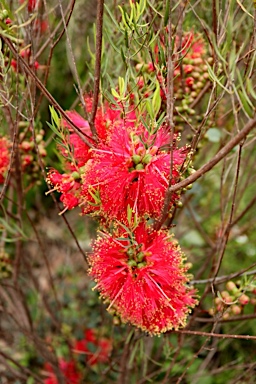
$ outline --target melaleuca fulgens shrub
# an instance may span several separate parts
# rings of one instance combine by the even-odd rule
[[[30,304],[23,306],[28,330],[17,321],[23,333],[31,335],[27,347],[33,357],[41,355],[34,372],[29,362],[24,363],[29,370],[19,368],[22,375],[48,384],[62,382],[79,383],[98,380],[102,366],[104,380],[144,382],[149,379],[160,382],[209,379],[213,373],[200,355],[209,341],[199,337],[226,334],[226,338],[239,337],[228,327],[231,322],[253,320],[255,308],[253,271],[245,256],[237,269],[232,269],[228,263],[240,255],[236,248],[254,239],[248,227],[241,225],[254,203],[251,184],[253,129],[255,125],[253,51],[254,35],[252,27],[253,13],[252,5],[231,3],[226,7],[205,1],[200,5],[164,3],[139,0],[121,4],[97,1],[97,10],[79,1],[51,4],[46,1],[16,1],[11,10],[4,4],[1,15],[2,63],[1,75],[3,81],[1,97],[4,108],[0,173],[4,196],[17,203],[20,224],[27,213],[24,207],[27,191],[33,189],[44,177],[61,215],[88,264],[87,274],[83,269],[83,279],[92,279],[81,291],[90,298],[83,300],[66,293],[70,282],[64,282],[66,295],[61,296],[56,278],[52,278],[47,254],[43,256],[48,270],[53,297],[49,301],[34,275],[34,265],[25,257],[21,258],[21,238],[27,239],[22,226],[8,225],[17,208],[4,207],[5,214],[3,243],[7,243],[8,233],[16,236],[16,255],[10,258],[4,247],[1,252],[1,279],[13,278],[15,288],[24,277],[31,278],[36,291],[42,293],[41,309],[34,317],[28,316]],[[54,60],[56,48],[61,47],[61,36],[65,36],[70,72],[74,78],[77,100],[71,100],[69,110],[64,110],[67,100],[56,101],[54,93],[49,92],[54,82],[51,73],[58,66],[57,78],[65,64]],[[79,61],[73,33],[79,16],[90,21],[89,13],[96,22],[84,44],[88,61],[85,66]],[[81,220],[97,227],[97,235],[85,256],[66,218],[73,217],[73,226]],[[47,332],[47,325],[42,326],[40,343],[33,326],[44,319],[44,309],[51,324],[51,332]],[[40,104],[45,96],[50,106],[50,119],[40,115]],[[185,333],[195,333],[200,341],[198,345],[183,339]],[[244,40],[239,33],[239,18],[248,22],[250,29],[242,29]],[[233,372],[227,371],[222,382],[233,379]],[[21,292],[31,300],[31,291],[19,288]],[[156,366],[149,368],[148,361],[156,356]],[[225,356],[221,356],[216,366],[225,365]],[[50,141],[51,147],[48,159],[46,149]],[[19,109],[19,121],[12,118]],[[41,248],[40,236],[32,224]],[[66,302],[68,294],[74,308]],[[18,191],[13,199],[10,190]],[[233,276],[242,278],[234,283]],[[50,199],[43,196],[44,205]],[[101,308],[97,296],[104,302]],[[58,55],[67,56],[63,49]],[[175,334],[180,336],[178,347]],[[221,286],[228,280],[226,290]],[[24,271],[30,267],[30,276]],[[52,153],[53,139],[56,149]],[[107,320],[100,323],[99,316]],[[135,370],[143,365],[142,372]]]

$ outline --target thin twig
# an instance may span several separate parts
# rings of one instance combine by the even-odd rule
[[[194,182],[201,177],[210,170],[217,164],[241,141],[247,136],[256,125],[256,117],[249,120],[243,129],[232,139],[210,160],[204,165],[190,176],[178,183],[170,187],[170,192],[175,192],[185,187]]]
[[[174,333],[178,333],[190,335],[206,337],[214,337],[226,339],[231,338],[235,339],[252,340],[256,340],[256,336],[244,335],[229,334],[225,334],[211,333],[198,331],[184,330],[178,330],[176,331],[171,331]]]
[[[103,17],[104,9],[104,0],[98,0],[97,10],[96,31],[96,50],[94,78],[94,89],[93,96],[92,109],[89,121],[90,128],[94,137],[97,138],[97,132],[94,123],[98,106],[98,101],[100,82],[101,66],[102,44]]]

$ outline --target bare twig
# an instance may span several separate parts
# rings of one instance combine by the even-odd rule
[[[193,174],[189,176],[184,180],[170,187],[170,192],[175,192],[185,187],[194,182],[201,177],[210,170],[217,164],[240,142],[249,134],[256,125],[256,117],[249,120],[242,130],[222,148],[215,156]]]
[[[94,78],[94,87],[93,98],[92,109],[89,120],[89,124],[93,135],[96,139],[97,135],[97,132],[94,123],[96,115],[98,105],[98,101],[100,82],[101,65],[102,45],[102,36],[103,22],[104,4],[104,0],[97,0],[97,10],[96,33],[96,56]]]

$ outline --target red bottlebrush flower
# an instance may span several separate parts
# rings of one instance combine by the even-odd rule
[[[20,4],[24,4],[22,3],[27,2],[27,7],[29,12],[32,12],[36,7],[39,3],[39,1],[37,0],[20,0]]]
[[[142,223],[135,230],[133,234],[129,234],[121,229],[116,233],[116,237],[108,235],[95,241],[93,248],[93,252],[89,257],[90,268],[89,273],[97,282],[96,286],[104,299],[110,302],[108,309],[116,312],[121,318],[123,322],[128,322],[151,334],[158,334],[184,326],[190,309],[196,305],[196,301],[193,297],[195,292],[186,286],[187,279],[186,268],[182,266],[183,256],[176,242],[170,237],[166,231],[152,231]]]
[[[46,20],[42,20],[38,18],[34,20],[33,24],[33,28],[35,32],[36,33],[40,35],[41,35],[47,31],[48,27],[49,26],[47,21]]]
[[[11,61],[11,65],[12,69],[16,72],[17,70],[17,65],[18,67],[17,62],[15,59],[12,59]]]
[[[7,171],[9,165],[10,159],[10,151],[9,153],[10,146],[10,142],[4,137],[0,137],[0,183],[3,183],[5,179],[5,175]]]
[[[154,134],[150,135],[144,127],[140,125],[138,128],[132,127],[132,128],[117,125],[113,127],[113,132],[107,139],[107,143],[99,144],[99,148],[94,150],[94,158],[87,165],[84,170],[83,181],[84,203],[87,204],[88,192],[88,188],[99,189],[100,198],[102,205],[102,209],[108,217],[112,219],[117,218],[125,221],[128,204],[138,216],[142,216],[145,214],[151,217],[158,216],[161,212],[166,190],[169,184],[169,179],[171,159],[173,164],[172,183],[175,183],[179,175],[177,166],[181,165],[184,159],[184,155],[181,150],[175,148],[171,156],[170,151],[170,134],[163,126]],[[178,196],[173,194],[172,204]]]
[[[79,198],[81,191],[80,176],[78,172],[74,172],[70,174],[61,174],[57,171],[55,169],[51,169],[48,173],[47,178],[47,182],[53,186],[53,190],[49,191],[50,192],[55,190],[62,193],[60,200],[64,204],[65,208],[70,210],[79,205],[80,201]]]
[[[81,374],[77,369],[76,365],[74,361],[66,361],[63,359],[59,359],[59,368],[61,371],[67,382],[67,384],[78,384],[80,383],[82,378]],[[58,379],[54,373],[52,366],[48,363],[46,363],[44,367],[47,372],[49,376],[48,378],[44,380],[44,384],[59,384]]]
[[[110,340],[103,337],[99,337],[93,329],[89,329],[84,332],[84,338],[75,342],[74,347],[74,353],[85,354],[87,363],[91,366],[95,365],[99,363],[105,363],[108,361],[108,357],[112,349],[112,344]]]

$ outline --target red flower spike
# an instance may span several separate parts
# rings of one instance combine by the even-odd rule
[[[9,166],[10,158],[10,142],[4,137],[0,137],[0,184],[4,183],[5,178],[7,170]]]
[[[99,363],[105,363],[108,361],[108,357],[112,349],[112,344],[110,340],[106,338],[97,336],[96,332],[92,329],[90,329],[85,331],[84,335],[84,339],[76,341],[74,347],[74,353],[85,354],[87,364],[91,366],[95,365]],[[96,348],[94,354],[90,349],[89,343]]]
[[[96,240],[93,246],[93,252],[89,257],[90,268],[89,273],[97,282],[96,286],[105,300],[110,302],[108,309],[114,310],[121,318],[123,322],[128,322],[151,334],[159,334],[172,329],[177,329],[185,325],[187,315],[190,311],[189,307],[193,308],[197,302],[193,297],[196,292],[185,285],[188,280],[186,268],[182,266],[183,256],[176,242],[172,240],[166,231],[150,231],[143,222],[135,230],[133,236],[127,234],[121,229],[113,236],[107,235]]]
[[[85,168],[83,179],[84,204],[87,204],[88,194],[88,186],[95,189],[99,188],[103,212],[111,219],[126,220],[127,207],[129,205],[138,216],[148,215],[150,217],[157,217],[161,212],[166,190],[169,184],[170,165],[172,156],[173,165],[172,184],[179,178],[178,168],[182,163],[184,159],[184,155],[181,150],[174,148],[173,153],[170,153],[170,134],[163,126],[154,134],[150,135],[142,125],[136,128],[117,125],[113,127],[113,131],[107,139],[107,144],[99,144],[99,147],[93,151],[94,156],[89,166]],[[173,195],[171,205],[178,196]]]
[[[29,12],[31,12],[35,9],[39,2],[38,0],[20,0],[20,4],[24,4],[22,3],[27,2],[27,7]]]
[[[74,361],[67,361],[61,358],[58,363],[59,363],[59,368],[61,371],[67,382],[67,384],[78,384],[81,382],[82,376],[80,372],[78,370]],[[44,367],[47,372],[49,376],[48,378],[44,380],[44,384],[57,384],[59,383],[57,378],[53,371],[53,370],[52,366],[48,363],[46,363]]]

